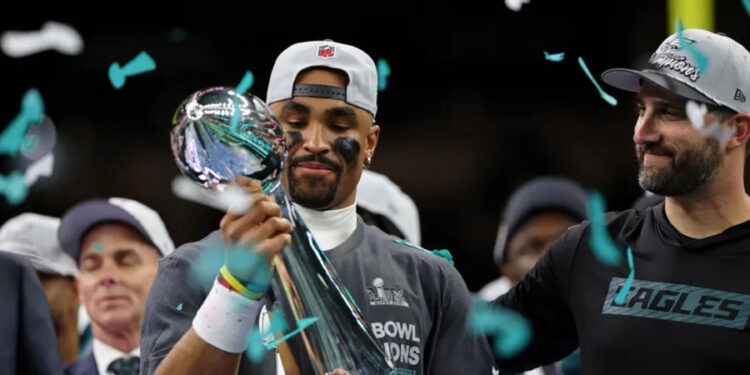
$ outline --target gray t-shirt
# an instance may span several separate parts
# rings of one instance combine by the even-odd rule
[[[404,244],[395,237],[385,234],[377,228],[363,223],[360,219],[354,233],[342,244],[326,252],[341,279],[351,292],[376,338],[397,368],[393,375],[450,374],[492,374],[493,359],[485,338],[470,336],[466,330],[466,314],[471,301],[469,292],[460,275],[448,261],[425,251]],[[212,280],[204,280],[198,288],[187,287],[193,282],[187,279],[191,263],[197,260],[202,250],[221,247],[221,235],[217,230],[201,241],[184,245],[159,262],[159,270],[148,299],[141,338],[141,374],[151,374],[174,345],[191,326],[194,315],[206,297],[212,285]],[[243,354],[239,374],[275,375],[275,356],[270,351],[261,363],[251,363]],[[174,307],[181,304],[180,311]]]

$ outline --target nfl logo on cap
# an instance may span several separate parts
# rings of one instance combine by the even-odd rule
[[[330,58],[334,57],[335,51],[335,47],[330,45],[324,45],[319,47],[318,52],[318,56],[321,57],[326,58]]]

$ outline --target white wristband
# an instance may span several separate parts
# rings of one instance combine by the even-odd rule
[[[248,299],[240,294],[232,291],[215,280],[214,284],[207,297],[197,312],[192,324],[193,328],[199,337],[211,345],[231,353],[242,353],[247,349],[248,337],[262,306],[260,301]]]

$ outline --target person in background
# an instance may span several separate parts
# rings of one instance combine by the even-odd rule
[[[385,175],[365,169],[357,186],[357,212],[366,224],[374,225],[384,232],[406,240],[415,245],[421,245],[421,234],[418,208],[412,199]]]
[[[50,308],[50,312],[54,326],[61,358],[63,363],[69,363],[77,360],[79,346],[78,317],[79,305],[74,278],[77,273],[77,268],[74,261],[61,248],[57,240],[57,232],[60,222],[58,218],[31,213],[24,213],[8,220],[0,229],[0,251],[15,254],[29,261],[36,271],[43,287]]]
[[[148,207],[136,201],[122,198],[111,198],[107,200],[88,200],[73,207],[63,216],[58,232],[58,236],[61,246],[78,264],[79,272],[76,278],[77,293],[91,320],[93,339],[91,353],[66,367],[64,373],[74,375],[90,375],[101,374],[130,375],[138,373],[140,350],[139,345],[146,300],[157,270],[157,262],[175,249],[165,226],[158,214]]]
[[[580,222],[586,218],[586,197],[584,189],[577,183],[569,179],[558,177],[545,176],[533,179],[521,185],[512,193],[505,206],[493,254],[495,262],[502,276],[484,286],[477,294],[481,300],[492,301],[507,291],[529,271],[547,250],[552,242],[565,232],[569,227]]]
[[[49,312],[50,308],[37,273],[28,261],[17,255],[6,252],[0,252],[0,294],[2,301],[0,312],[0,374],[56,375],[62,373],[62,366],[53,323]]]
[[[481,300],[492,301],[509,290],[514,285],[532,268],[548,249],[550,245],[570,227],[584,220],[587,214],[587,207],[585,191],[579,184],[566,178],[547,176],[542,176],[529,181],[518,187],[511,195],[504,209],[494,252],[494,259],[502,276],[483,287],[477,294]],[[579,374],[580,362],[578,351],[559,362],[524,372],[523,375],[570,375]]]

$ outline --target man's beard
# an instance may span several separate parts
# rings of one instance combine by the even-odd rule
[[[341,177],[342,167],[336,162],[319,155],[308,155],[295,158],[290,160],[290,166],[288,170],[289,193],[293,201],[301,206],[313,209],[324,209],[329,207],[334,199],[340,183]],[[294,176],[294,171],[299,163],[308,162],[314,162],[312,161],[328,165],[336,176],[334,182],[328,182],[323,178],[306,177],[304,182]]]
[[[662,196],[678,196],[692,193],[713,179],[717,172],[722,156],[720,152],[720,145],[718,141],[707,137],[703,147],[695,147],[683,149],[679,152],[655,143],[649,143],[641,145],[636,145],[636,155],[639,167],[639,184],[643,189]],[[663,167],[644,167],[644,154],[650,151],[662,155],[667,154],[670,158],[669,166]]]

